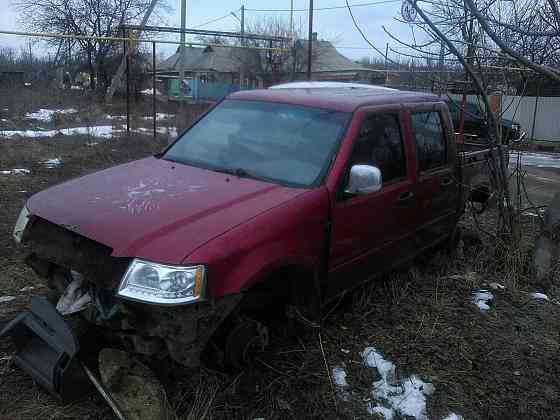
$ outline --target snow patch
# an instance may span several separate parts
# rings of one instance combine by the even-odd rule
[[[77,113],[77,110],[73,108],[67,109],[58,109],[54,110],[48,109],[39,109],[38,111],[26,114],[25,118],[28,119],[38,120],[47,122],[52,120],[53,115],[57,113],[60,114],[70,114]]]
[[[339,387],[343,388],[348,387],[348,382],[347,384],[346,377],[347,375],[345,370],[341,367],[334,367],[332,370],[332,375],[334,384]]]
[[[485,290],[478,290],[473,292],[473,295],[472,300],[474,304],[478,306],[480,310],[485,311],[489,310],[490,308],[488,302],[494,299],[494,295],[490,292]]]
[[[532,292],[534,293],[530,293],[529,296],[534,299],[541,300],[549,300],[548,296],[545,294],[538,292]]]
[[[153,95],[154,91],[153,89],[146,89],[139,92],[142,94],[147,95]],[[156,89],[155,91],[156,95],[161,95],[161,93],[160,91]]]
[[[160,120],[175,118],[175,114],[161,113],[156,113],[156,121],[162,121]],[[153,120],[153,116],[147,116],[142,118],[145,120]]]
[[[460,415],[458,415],[454,413],[451,413],[442,420],[464,420],[464,418]]]
[[[373,407],[368,407],[368,412],[373,415],[378,414],[382,416],[386,420],[392,420],[394,417],[394,410],[390,408],[388,408],[381,406],[377,406]]]
[[[362,353],[363,361],[366,367],[376,368],[381,377],[379,381],[374,382],[372,386],[371,395],[380,403],[374,402],[370,402],[367,409],[370,414],[378,413],[383,414],[386,419],[392,419],[394,415],[408,416],[418,420],[427,420],[426,401],[426,397],[432,394],[435,389],[432,384],[422,381],[416,374],[398,381],[396,377],[395,366],[392,362],[387,360],[373,347],[367,347]]]
[[[113,137],[113,131],[122,131],[120,130],[113,130],[113,126],[92,126],[90,127],[82,127],[66,128],[58,130],[0,130],[0,137],[12,138],[15,137],[42,138],[42,137],[51,138],[60,135],[70,136],[71,135],[87,135],[92,137],[109,138]]]
[[[560,168],[560,154],[535,153],[533,152],[522,152],[520,159],[521,165],[525,166],[529,166],[543,168]],[[510,158],[510,165],[516,165],[517,161],[517,153],[511,153]]]
[[[57,157],[58,158],[54,158],[43,161],[42,163],[46,168],[51,169],[55,168],[61,165],[63,163],[62,162],[61,158]]]
[[[0,138],[50,138],[61,135],[64,136],[81,135],[98,138],[110,139],[115,135],[125,133],[125,126],[115,127],[108,125],[101,125],[99,126],[83,127],[65,128],[57,130],[0,130]],[[170,136],[171,137],[177,137],[178,131],[176,127],[170,126],[156,128],[156,133]],[[153,128],[139,127],[131,130],[134,132],[144,134],[149,134],[153,133]],[[90,143],[89,146],[98,144],[96,143]]]
[[[175,137],[178,135],[176,127],[157,127],[155,131],[159,134],[166,134],[170,136],[171,137]],[[148,128],[140,127],[132,131],[142,133],[153,133],[153,128]]]
[[[0,303],[6,303],[12,301],[16,299],[14,296],[0,296]]]
[[[0,170],[0,174],[3,175],[26,175],[31,173],[31,171],[27,169],[21,168],[14,168],[16,169],[6,170]]]

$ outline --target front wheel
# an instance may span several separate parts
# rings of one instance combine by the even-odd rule
[[[253,319],[244,316],[238,318],[232,328],[227,335],[225,346],[225,360],[227,364],[236,369],[240,369],[244,366],[248,365],[254,359],[255,355],[263,352],[269,343],[269,332],[267,327],[261,323]]]

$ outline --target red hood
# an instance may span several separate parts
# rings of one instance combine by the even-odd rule
[[[63,226],[112,248],[114,256],[140,257],[154,261],[177,264],[197,248],[217,236],[263,212],[303,193],[304,189],[289,188],[268,183],[219,173],[150,157],[88,175],[50,188],[31,197],[27,205],[31,213]]]

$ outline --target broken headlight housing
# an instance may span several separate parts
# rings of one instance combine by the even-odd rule
[[[206,270],[203,265],[183,266],[164,265],[139,259],[134,259],[128,268],[119,287],[118,296],[127,299],[149,303],[165,305],[177,305],[195,302],[203,300],[205,296]]]

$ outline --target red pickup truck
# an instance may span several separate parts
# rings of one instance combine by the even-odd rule
[[[209,340],[219,335],[225,345],[226,358],[235,364],[246,352],[247,343],[266,342],[266,324],[261,317],[278,307],[308,317],[337,296],[402,264],[437,245],[452,239],[470,189],[489,192],[490,185],[481,168],[489,149],[458,153],[447,103],[433,95],[367,87],[327,87],[310,85],[306,87],[245,91],[232,94],[208,112],[160,154],[95,173],[54,186],[30,198],[17,221],[13,237],[24,245],[28,265],[47,280],[54,293],[50,298],[35,298],[30,309],[8,324],[0,334],[12,337],[18,350],[16,362],[53,393],[68,398],[77,388],[65,385],[79,367],[76,356],[96,347],[84,338],[93,333],[93,343],[105,343],[160,360],[166,358],[185,366],[196,367]]]

